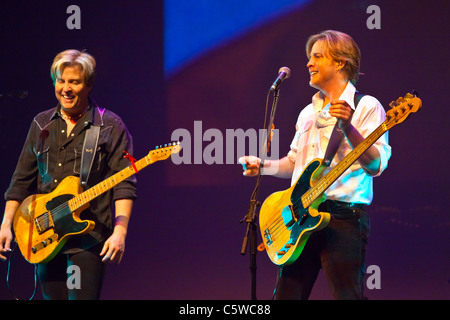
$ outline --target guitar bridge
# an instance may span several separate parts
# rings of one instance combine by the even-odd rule
[[[265,242],[267,245],[271,245],[273,242],[273,240],[269,229],[267,228],[265,229],[264,230],[264,235],[263,235]]]
[[[52,222],[51,216],[48,211],[33,220],[34,221],[38,234],[41,234],[54,227],[53,220]]]

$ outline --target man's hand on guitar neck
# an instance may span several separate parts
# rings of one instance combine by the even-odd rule
[[[331,102],[329,110],[330,115],[336,117],[339,122],[339,127],[344,133],[346,138],[350,145],[353,149],[360,143],[365,139],[351,123],[351,120],[353,115],[353,111],[350,106],[345,100],[341,100]],[[375,175],[379,172],[380,166],[380,154],[376,147],[372,145],[358,160],[361,165],[365,171],[371,175]]]

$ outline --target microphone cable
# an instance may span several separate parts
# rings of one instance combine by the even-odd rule
[[[11,261],[12,255],[17,247],[17,242],[14,241],[15,245],[11,251],[11,253],[8,260],[7,269],[6,281],[8,290],[11,296],[16,300],[22,300],[15,296],[15,295],[11,287],[10,282],[10,277]],[[34,264],[34,289],[32,294],[30,298],[26,299],[31,301],[34,297],[36,292],[37,284],[37,264]]]

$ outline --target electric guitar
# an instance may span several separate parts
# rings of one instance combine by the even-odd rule
[[[179,143],[173,143],[152,150],[148,155],[136,162],[132,161],[131,165],[127,167],[85,191],[80,185],[80,178],[73,176],[69,176],[62,180],[55,190],[48,194],[31,195],[22,202],[15,214],[13,221],[13,228],[18,246],[22,254],[27,261],[34,264],[48,262],[59,252],[68,239],[74,236],[89,233],[94,227],[96,222],[89,220],[80,220],[80,213],[89,207],[89,202],[147,166],[157,161],[166,159],[181,150]]]
[[[315,159],[308,164],[295,184],[286,190],[273,193],[265,200],[261,207],[259,221],[261,235],[264,241],[259,247],[263,246],[272,262],[277,265],[287,265],[293,263],[300,255],[310,235],[314,232],[321,230],[327,226],[331,215],[327,212],[319,212],[318,207],[325,199],[324,193],[331,184],[335,181],[373,144],[387,131],[394,126],[404,121],[410,113],[418,111],[422,105],[421,101],[416,95],[408,94],[389,105],[393,108],[387,112],[386,120],[346,156],[341,162],[328,172],[324,173],[329,168],[322,163],[322,159]]]

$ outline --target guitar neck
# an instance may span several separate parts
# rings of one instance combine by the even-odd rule
[[[322,178],[301,197],[301,201],[305,209],[313,204],[312,203],[328,189],[330,185],[336,181],[342,174],[345,171],[373,144],[392,126],[393,119],[389,119],[384,122],[359,144],[340,162]]]
[[[81,207],[112,188],[124,180],[136,173],[135,168],[131,165],[113,175],[87,190],[78,195],[72,199],[68,201],[70,209],[73,211]],[[138,171],[144,168],[153,162],[149,155],[133,163]]]

